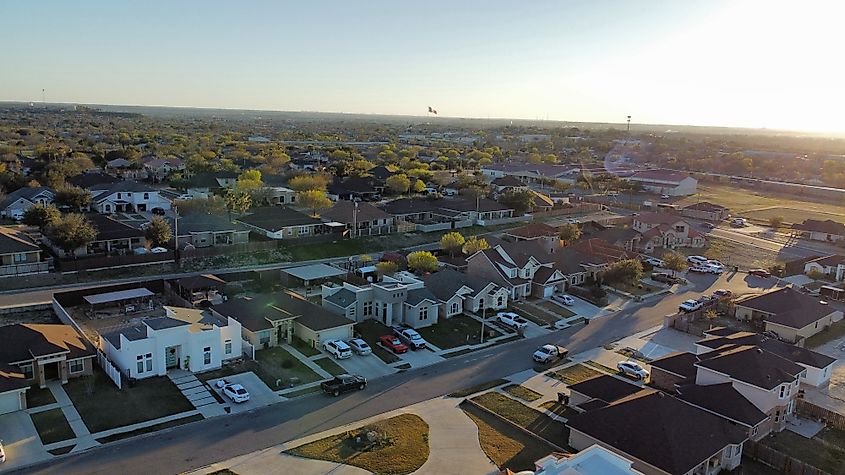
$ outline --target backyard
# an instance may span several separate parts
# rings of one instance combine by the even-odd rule
[[[792,457],[829,473],[842,473],[842,468],[845,461],[845,432],[830,428],[826,428],[814,437],[809,439],[788,430],[776,433],[762,440],[763,444]]]
[[[95,369],[93,376],[73,379],[66,384],[64,388],[89,430],[93,433],[159,418],[188,411],[194,410],[193,406],[167,377],[155,377],[136,381],[132,387],[121,390],[99,369]]]
[[[448,349],[460,346],[480,343],[481,327],[481,323],[473,318],[469,316],[461,314],[448,318],[439,319],[437,324],[426,327],[418,330],[421,336],[427,341],[441,349]],[[486,339],[494,338],[501,335],[501,333],[487,324],[485,328]]]
[[[30,416],[41,441],[45,445],[54,443],[74,438],[75,434],[70,426],[61,409],[58,408],[32,414]]]
[[[251,371],[273,390],[304,384],[320,380],[320,376],[282,347],[273,347],[256,351],[256,360],[244,360],[238,363],[227,364],[219,370],[207,372],[197,375],[198,379],[205,381],[221,378],[235,374]]]
[[[404,414],[387,419],[375,422],[359,429],[347,431],[288,450],[287,453],[296,456],[342,463],[359,467],[377,474],[394,475],[407,474],[418,470],[429,457],[428,432],[428,425],[418,416],[411,414]],[[356,441],[356,437],[361,437],[362,441]],[[374,440],[369,441],[371,432]]]

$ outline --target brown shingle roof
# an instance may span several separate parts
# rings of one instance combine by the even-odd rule
[[[539,223],[532,223],[504,232],[507,235],[530,239],[541,237],[554,237],[558,235],[557,229],[547,224],[537,222]]]
[[[350,201],[340,200],[328,210],[322,212],[321,215],[324,219],[328,219],[348,224],[352,224],[356,220],[360,222],[380,220],[391,220],[393,216],[378,208],[368,203],[362,202],[357,205],[357,218],[355,215],[355,203]]]
[[[737,302],[737,306],[745,307],[769,314],[765,319],[765,321],[797,329],[803,328],[833,313],[835,310],[829,306],[820,303],[817,298],[799,292],[790,287],[786,287],[755,297],[750,298]]]
[[[651,362],[651,366],[688,379],[696,377],[696,369],[694,365],[699,360],[695,354],[688,352],[677,352],[666,355]]]
[[[768,417],[733,387],[731,382],[709,385],[691,385],[680,388],[678,397],[686,402],[713,412],[727,418],[752,427],[764,421]]]
[[[781,384],[794,382],[805,368],[789,360],[756,346],[744,345],[740,346],[730,346],[699,355],[700,361],[695,365],[728,375],[732,378],[767,390],[771,390]]]
[[[62,324],[16,324],[0,327],[0,363],[14,363],[24,361],[29,361],[35,358],[61,353],[66,354],[66,359],[74,359],[94,355],[94,349],[86,339],[71,326]]]
[[[598,399],[610,403],[622,398],[629,396],[641,390],[639,386],[632,384],[610,375],[600,375],[569,386],[570,391],[578,392],[592,399]]]

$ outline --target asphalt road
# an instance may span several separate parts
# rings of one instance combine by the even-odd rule
[[[691,276],[693,287],[685,292],[629,307],[610,316],[593,320],[589,325],[573,327],[536,338],[520,340],[450,359],[438,364],[371,381],[366,390],[335,399],[318,394],[284,402],[248,413],[203,420],[139,439],[129,439],[32,467],[25,473],[98,474],[119,474],[179,473],[326,430],[446,394],[450,392],[532,368],[531,353],[541,344],[550,342],[566,346],[574,353],[597,347],[662,323],[664,315],[673,313],[681,301],[718,288],[728,288],[737,293],[757,292],[774,285],[774,279],[762,279],[744,274],[728,273],[720,277],[709,275]]]

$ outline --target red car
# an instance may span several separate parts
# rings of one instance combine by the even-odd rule
[[[384,335],[379,338],[380,344],[395,353],[398,354],[406,353],[408,351],[408,347],[401,342],[396,336],[390,335]]]
[[[754,275],[759,277],[766,278],[771,277],[771,273],[767,270],[763,269],[750,269],[748,272],[749,275]]]

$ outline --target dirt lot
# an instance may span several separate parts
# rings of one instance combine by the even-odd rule
[[[675,204],[682,206],[694,203],[698,201],[707,201],[728,207],[734,216],[745,216],[754,210],[759,210],[760,219],[767,219],[771,215],[782,215],[787,222],[802,221],[807,218],[816,219],[833,219],[841,221],[845,220],[845,206],[821,202],[815,202],[811,199],[804,201],[796,197],[774,195],[768,191],[746,189],[727,185],[699,184],[698,189],[699,193],[685,198]],[[782,208],[773,212],[766,212],[761,210],[774,207]]]

